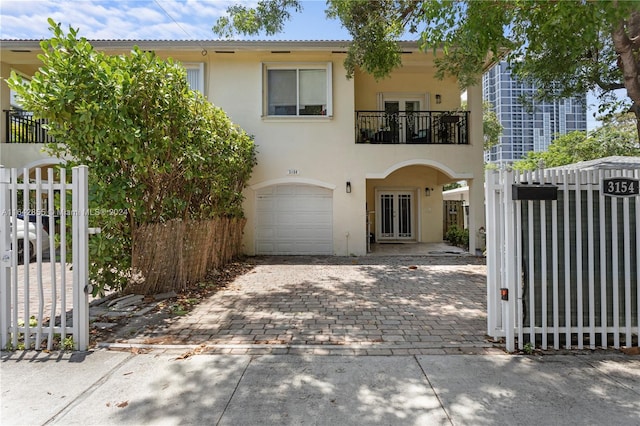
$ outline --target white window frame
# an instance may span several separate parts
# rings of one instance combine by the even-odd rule
[[[10,89],[10,107],[14,107],[16,108],[23,109],[23,107],[18,103],[16,98],[17,92],[16,92],[12,89]],[[19,70],[12,68],[11,67],[11,71],[19,75],[22,79],[27,81],[30,82],[32,77],[24,73]]]
[[[333,117],[332,80],[332,62],[315,62],[311,63],[301,62],[288,62],[284,63],[281,62],[277,63],[262,63],[263,74],[262,83],[263,102],[262,109],[262,117],[270,119],[293,119],[297,120],[308,119],[324,119]],[[325,114],[321,115],[300,115],[299,110],[299,105],[300,99],[299,93],[295,93],[297,102],[296,109],[296,115],[269,115],[268,95],[269,91],[268,84],[268,70],[304,70],[306,69],[322,69],[326,71],[326,107]]]
[[[431,110],[430,101],[431,96],[429,92],[376,92],[377,102],[377,106],[379,111],[384,111],[384,101],[419,101],[421,110],[426,111]]]
[[[204,67],[204,63],[183,63],[184,68],[187,70],[198,70],[197,87],[195,88],[191,88],[192,90],[196,90],[204,95],[205,93]]]

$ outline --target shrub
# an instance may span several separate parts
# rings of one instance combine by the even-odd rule
[[[448,229],[445,235],[445,239],[453,245],[468,248],[469,242],[469,229],[461,229],[456,225],[451,225]]]
[[[50,135],[59,143],[47,146],[53,155],[68,158],[67,167],[85,163],[90,166],[90,203],[91,207],[90,226],[102,227],[102,233],[90,238],[90,274],[97,294],[107,289],[122,289],[129,276],[136,229],[145,224],[160,223],[173,219],[200,220],[216,217],[242,217],[242,191],[255,164],[255,149],[252,138],[233,124],[222,110],[208,102],[202,95],[189,89],[184,68],[172,60],[161,60],[153,53],[134,48],[129,55],[110,56],[96,51],[86,39],[77,37],[78,30],[70,28],[67,34],[49,18],[53,38],[41,42],[43,65],[28,82],[13,73],[8,82],[20,97],[23,106],[40,118],[48,119]]]

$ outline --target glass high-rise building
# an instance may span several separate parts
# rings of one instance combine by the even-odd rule
[[[539,101],[532,98],[537,89],[533,84],[521,82],[513,78],[506,62],[500,62],[487,71],[483,76],[483,100],[491,103],[503,127],[503,131],[499,144],[485,154],[485,162],[499,164],[509,164],[522,158],[530,151],[545,151],[557,135],[562,135],[578,130],[587,131],[586,110],[586,96],[567,98],[550,101]],[[524,105],[522,100],[523,96],[530,104]]]

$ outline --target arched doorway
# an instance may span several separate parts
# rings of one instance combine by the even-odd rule
[[[378,243],[443,242],[443,202],[442,189],[445,184],[470,177],[465,174],[458,173],[436,162],[420,159],[397,164],[380,173],[371,173],[367,175],[367,208],[370,239]]]

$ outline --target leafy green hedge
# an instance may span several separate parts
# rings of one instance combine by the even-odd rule
[[[463,248],[468,248],[469,244],[469,229],[461,229],[455,225],[451,225],[448,229],[445,235],[445,240],[456,246],[465,247]]]
[[[173,219],[200,220],[216,217],[242,217],[242,192],[256,162],[253,138],[231,123],[225,112],[210,103],[199,93],[189,89],[184,68],[177,62],[161,59],[136,47],[127,55],[112,56],[96,51],[86,39],[77,37],[78,30],[72,28],[65,34],[53,20],[49,19],[53,37],[40,43],[43,53],[38,56],[44,65],[28,82],[13,72],[7,83],[16,91],[24,108],[49,121],[49,132],[58,143],[47,146],[52,154],[71,159],[66,166],[86,164],[90,167],[90,226],[102,227],[102,233],[90,238],[90,273],[97,293],[109,289],[121,289],[129,279],[135,230],[143,224],[160,223]]]

